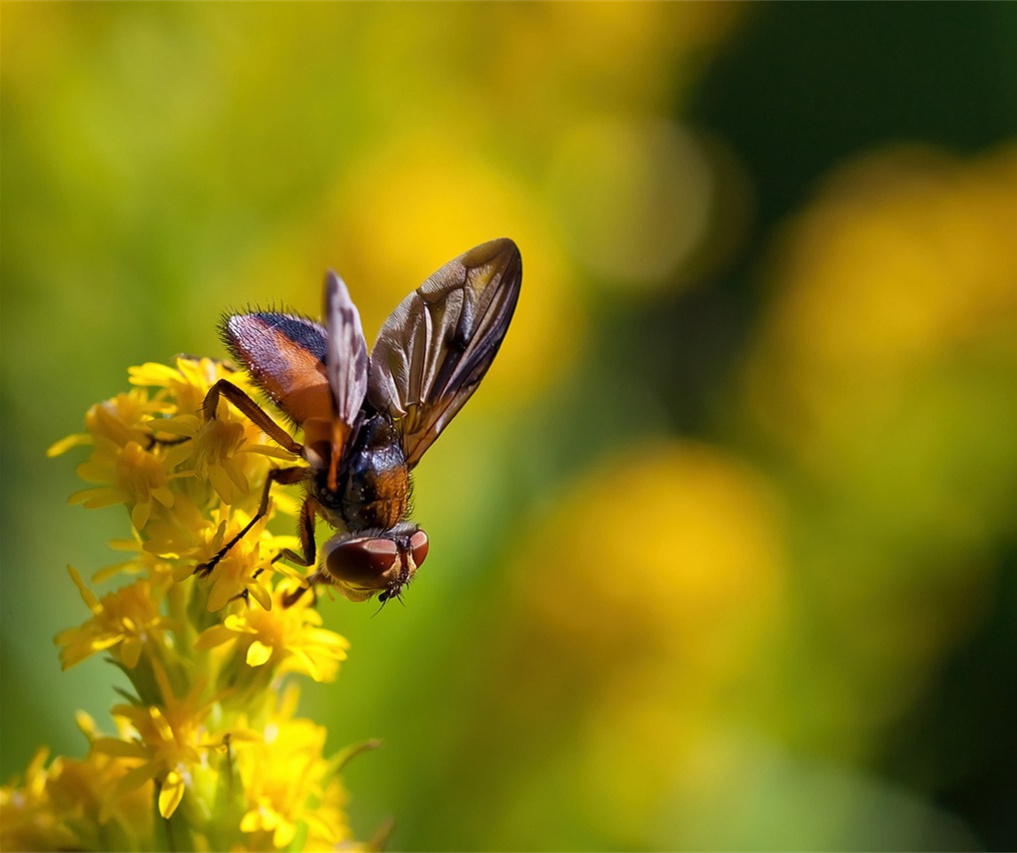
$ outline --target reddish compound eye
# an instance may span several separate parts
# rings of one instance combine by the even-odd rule
[[[326,557],[325,568],[335,579],[367,588],[378,588],[384,584],[378,581],[394,567],[399,568],[399,548],[393,540],[380,538],[350,540],[337,544]]]
[[[429,548],[429,541],[426,533],[422,530],[417,530],[410,538],[409,545],[414,564],[418,567],[423,563],[427,556]]]

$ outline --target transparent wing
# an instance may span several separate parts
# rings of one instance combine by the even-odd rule
[[[408,464],[412,468],[474,392],[494,359],[509,325],[519,296],[522,274],[521,255],[513,241],[504,238],[481,244],[448,263],[404,299],[385,322],[370,357],[369,402],[379,411],[388,413],[397,425]]]
[[[345,283],[333,272],[328,272],[325,284],[325,319],[327,328],[325,366],[333,403],[329,483],[334,489],[339,462],[345,443],[353,427],[366,395],[368,386],[368,355],[358,310],[352,301]]]
[[[325,293],[325,314],[327,333],[325,359],[326,371],[334,402],[336,417],[349,427],[353,426],[367,392],[368,382],[368,355],[358,310],[352,301],[345,283],[333,272],[329,272],[326,278]]]

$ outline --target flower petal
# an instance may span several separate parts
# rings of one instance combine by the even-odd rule
[[[272,604],[271,591],[259,583],[255,582],[250,584],[247,589],[250,595],[261,607],[267,611],[272,609]]]
[[[254,640],[248,649],[246,660],[247,664],[253,667],[260,666],[269,660],[272,654],[272,648],[264,644],[258,640]]]
[[[99,737],[92,742],[92,747],[98,752],[113,756],[136,758],[145,756],[146,750],[142,744],[135,742],[129,742],[110,737]],[[141,780],[146,781],[150,776]]]
[[[197,650],[205,650],[213,648],[236,638],[236,633],[224,625],[220,624],[211,626],[200,634],[193,643],[193,648]]]
[[[92,444],[91,436],[87,434],[73,434],[62,439],[56,442],[47,449],[46,455],[51,458],[62,454],[76,446],[88,445]]]
[[[169,772],[161,787],[158,798],[159,812],[164,818],[169,819],[181,802],[184,792],[184,781],[178,770],[174,769]]]
[[[86,605],[94,613],[100,612],[102,608],[96,596],[88,589],[80,575],[73,566],[68,565],[68,570],[74,583]]]
[[[151,503],[147,501],[137,503],[131,511],[131,520],[132,524],[136,530],[142,530],[150,517],[151,511]]]
[[[130,669],[134,669],[138,664],[143,647],[143,644],[140,638],[136,636],[129,636],[124,639],[120,649],[120,654],[122,662]]]

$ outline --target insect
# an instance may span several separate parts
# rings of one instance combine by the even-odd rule
[[[306,464],[272,469],[267,478],[258,511],[241,531],[196,571],[206,575],[267,511],[272,485],[304,482],[306,491],[297,526],[302,554],[286,549],[279,556],[308,568],[316,563],[315,520],[319,515],[337,530],[322,548],[322,561],[307,582],[333,584],[349,599],[362,602],[377,593],[381,602],[398,596],[428,555],[427,533],[408,519],[412,472],[423,455],[475,391],[490,366],[508,329],[520,292],[522,269],[520,252],[513,241],[503,238],[479,245],[444,265],[396,307],[384,324],[369,356],[358,312],[343,281],[332,271],[325,278],[324,326],[297,314],[258,311],[226,315],[219,330],[229,351],[292,424],[303,429],[303,443],[297,441],[239,387],[222,378],[211,387],[202,404],[205,420],[215,418],[220,397],[224,397],[279,445],[302,458]]]

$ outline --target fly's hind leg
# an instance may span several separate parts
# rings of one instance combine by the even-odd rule
[[[209,390],[202,404],[203,414],[206,421],[215,419],[220,395],[224,396],[242,413],[278,444],[285,449],[299,456],[303,454],[304,446],[298,442],[281,427],[244,391],[226,379],[219,379]]]

